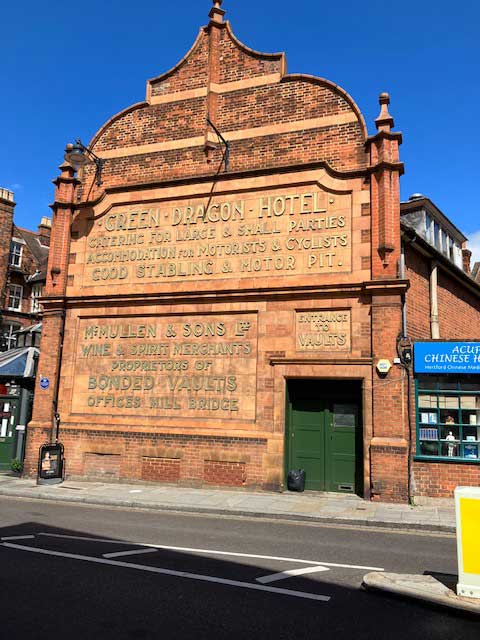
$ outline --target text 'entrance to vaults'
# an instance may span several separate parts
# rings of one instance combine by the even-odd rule
[[[363,494],[363,471],[361,381],[351,381],[316,379],[292,379],[287,381],[286,436],[286,475],[290,469],[304,469],[306,473],[305,489],[310,490]]]

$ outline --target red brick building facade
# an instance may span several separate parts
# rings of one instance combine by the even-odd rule
[[[51,226],[51,219],[43,216],[37,233],[14,225],[13,217],[15,204],[13,192],[0,187],[0,332],[1,350],[13,348],[16,344],[16,331],[38,322],[41,309],[39,301],[45,284]]]
[[[58,406],[68,474],[202,485],[240,486],[283,489],[289,468],[304,467],[308,489],[356,492],[368,498],[401,501],[414,491],[437,495],[449,492],[442,469],[429,473],[432,463],[413,463],[416,413],[411,370],[399,361],[398,341],[405,331],[405,307],[414,337],[429,338],[430,325],[421,316],[428,259],[412,242],[415,231],[400,221],[399,178],[404,168],[398,157],[402,134],[394,133],[388,94],[381,94],[375,135],[370,136],[356,102],[339,86],[318,77],[287,73],[284,54],[260,54],[237,41],[217,0],[190,51],[173,69],[147,82],[146,99],[109,119],[88,146],[103,162],[100,180],[94,163],[87,164],[76,177],[72,165],[64,163],[56,183],[53,229],[44,302],[43,341],[39,372],[50,379],[50,387],[37,393],[27,444],[26,472],[35,473],[39,445],[51,437],[53,408]],[[465,290],[465,327],[448,337],[468,338],[469,314],[478,319],[478,286],[452,268]],[[439,304],[447,306],[459,295],[449,285],[448,267],[439,276]],[[402,273],[402,239],[410,233],[405,268]],[[478,467],[470,463],[472,482],[479,483]],[[439,322],[446,335],[451,329],[442,315]],[[230,145],[227,165],[222,137]],[[404,307],[411,295],[421,302]]]

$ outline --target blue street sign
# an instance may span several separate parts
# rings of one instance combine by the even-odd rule
[[[416,342],[414,345],[414,369],[415,373],[439,374],[480,374],[480,342],[448,342],[432,341],[430,342]]]
[[[46,377],[41,377],[40,380],[40,387],[44,390],[48,389],[50,382],[48,378]]]

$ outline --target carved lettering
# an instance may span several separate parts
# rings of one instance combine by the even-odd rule
[[[80,319],[80,331],[73,379],[72,410],[76,412],[111,415],[112,411],[120,409],[127,415],[179,418],[204,416],[211,418],[254,421],[255,417],[256,371],[256,343],[257,321],[256,314],[244,313],[228,315],[208,315],[164,316],[118,320],[104,319],[95,323]]]
[[[309,311],[296,311],[296,349],[299,351],[326,351],[341,352],[350,351],[351,335],[351,310],[321,310]]]
[[[331,194],[319,188],[299,188],[297,192],[283,190],[246,194],[241,198],[214,199],[208,204],[201,199],[167,202],[144,210],[115,207],[106,214],[97,218],[87,239],[87,252],[79,252],[85,263],[83,286],[133,285],[169,281],[226,280],[232,277],[241,278],[300,275],[310,276],[352,271],[352,197],[350,193]]]

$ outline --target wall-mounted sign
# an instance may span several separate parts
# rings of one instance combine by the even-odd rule
[[[40,380],[40,387],[44,390],[48,389],[50,382],[48,378],[46,377],[41,377]]]
[[[414,345],[414,369],[415,373],[443,374],[480,374],[480,342],[449,342],[433,341],[431,342],[416,342]]]
[[[200,314],[146,317],[117,316],[96,322],[82,318],[79,323],[79,335],[73,382],[72,410],[83,415],[100,414],[140,415],[153,417],[218,419],[222,421],[239,419],[254,421],[256,415],[257,317],[255,313],[201,315]]]
[[[296,350],[301,351],[324,352],[324,351],[341,352],[349,352],[351,349],[351,309],[324,309],[322,310],[304,310],[296,312]]]
[[[72,240],[72,252],[76,254],[76,269],[83,265],[83,286],[108,289],[112,287],[136,287],[143,291],[150,285],[221,280],[234,278],[237,287],[238,280],[265,277],[306,275],[315,277],[352,271],[352,195],[348,193],[329,193],[317,186],[279,188],[274,190],[242,193],[213,200],[207,206],[204,199],[162,201],[147,208],[114,206],[94,221],[93,226]]]

